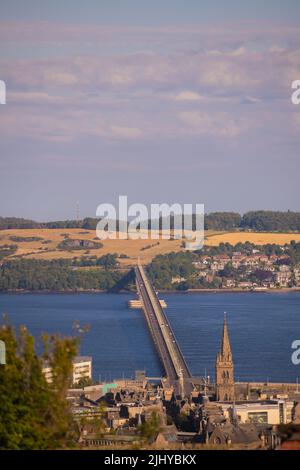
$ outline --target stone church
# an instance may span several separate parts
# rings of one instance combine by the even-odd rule
[[[227,320],[225,313],[224,319],[223,332],[220,351],[217,355],[215,367],[216,377],[216,397],[217,401],[232,401],[235,399],[234,394],[235,394],[234,379],[234,369],[232,355],[229,338]]]

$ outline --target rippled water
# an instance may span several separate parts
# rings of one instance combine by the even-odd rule
[[[187,362],[194,375],[204,375],[206,369],[208,375],[214,376],[214,361],[220,342],[224,311],[228,312],[229,330],[235,365],[235,378],[241,380],[295,381],[300,374],[300,366],[293,365],[291,361],[291,344],[293,340],[300,339],[300,293],[240,293],[206,293],[204,294],[164,294],[168,307],[166,312]],[[73,320],[92,325],[83,340],[80,353],[93,356],[94,379],[108,380],[124,376],[131,377],[136,369],[145,369],[149,376],[161,375],[161,368],[141,311],[129,310],[126,303],[131,297],[125,294],[1,294],[0,299],[0,311],[7,314],[14,325],[25,324],[37,339],[42,331],[57,332],[67,334],[71,332]]]

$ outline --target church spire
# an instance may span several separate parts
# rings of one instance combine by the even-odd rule
[[[231,361],[232,359],[232,355],[230,343],[229,338],[227,320],[227,315],[225,311],[224,313],[224,317],[223,332],[221,344],[220,356],[223,360],[227,361]]]
[[[229,338],[227,320],[226,314],[225,312],[224,317],[223,331],[220,350],[217,355],[216,362],[216,396],[218,401],[230,401],[234,400],[235,393],[234,386],[234,369],[231,348]]]

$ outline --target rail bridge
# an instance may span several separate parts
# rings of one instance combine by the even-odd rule
[[[160,304],[158,297],[143,267],[139,263],[135,268],[135,275],[138,294],[141,301],[144,314],[151,334],[156,348],[160,357],[165,373],[165,379],[168,385],[174,388],[175,394],[184,397],[188,397],[194,388],[193,379],[176,339],[168,320]]]

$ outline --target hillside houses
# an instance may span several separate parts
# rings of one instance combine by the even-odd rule
[[[204,287],[210,287],[208,283],[214,283],[214,287],[218,283],[218,287],[234,289],[233,288],[245,289],[276,288],[300,287],[300,265],[292,266],[288,255],[267,255],[254,249],[252,253],[233,252],[233,254],[199,255],[198,259],[193,261],[193,265],[197,273],[198,279],[202,280]]]
[[[276,283],[280,285],[282,287],[288,287],[290,282],[291,282],[292,276],[292,272],[290,267],[286,265],[282,265],[279,267],[279,271],[275,273],[275,277]]]

